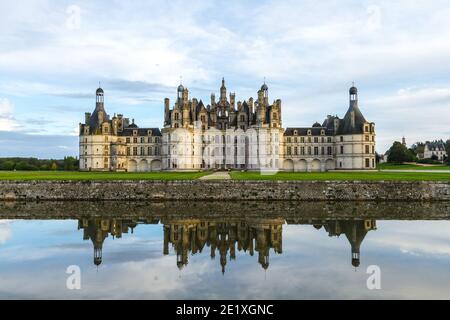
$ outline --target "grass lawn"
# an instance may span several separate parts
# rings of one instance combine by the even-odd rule
[[[415,181],[420,181],[424,180],[429,181],[450,181],[450,173],[430,173],[408,172],[404,173],[390,172],[339,172],[310,173],[294,172],[296,173],[288,172],[280,172],[273,175],[268,175],[257,172],[239,172],[231,172],[232,179],[239,180],[351,180],[349,181],[358,180],[369,180],[373,181],[378,180]]]
[[[0,180],[192,180],[197,179],[210,173],[198,172],[167,172],[129,173],[107,172],[77,172],[55,171],[0,171]]]
[[[450,165],[435,165],[425,166],[410,164],[400,164],[382,163],[377,166],[377,169],[386,170],[449,170],[450,172]]]
[[[258,172],[247,172],[234,171],[230,172],[232,179],[239,180],[367,180],[409,180],[446,181],[450,181],[450,173],[408,172],[349,172],[302,173],[300,172],[293,173],[289,172],[280,172],[273,175],[263,175]],[[54,171],[19,171],[15,172],[9,171],[0,171],[0,180],[194,180],[206,175],[212,174],[209,172],[160,172],[138,173],[95,172],[76,172]]]

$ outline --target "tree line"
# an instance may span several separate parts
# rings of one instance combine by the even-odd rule
[[[79,165],[79,161],[77,158],[69,156],[59,160],[53,159],[22,158],[20,157],[0,158],[0,170],[7,171],[15,171],[13,170],[22,171],[74,171],[78,170]]]
[[[398,163],[413,162],[431,164],[441,164],[442,162],[438,161],[438,156],[434,155],[429,159],[419,159],[419,155],[424,153],[425,146],[425,142],[416,142],[409,148],[402,144],[401,142],[395,141],[391,147],[386,153],[387,157],[387,161],[390,163]],[[450,165],[450,157],[447,155],[450,155],[450,139],[448,139],[444,144],[447,156],[443,161]]]

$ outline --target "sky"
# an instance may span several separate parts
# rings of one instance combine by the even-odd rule
[[[108,114],[120,113],[135,120],[140,127],[161,127],[163,123],[163,99],[167,97],[174,101],[180,80],[190,91],[190,95],[209,102],[210,93],[219,91],[221,79],[225,77],[227,87],[240,101],[257,96],[257,91],[266,78],[270,100],[282,99],[283,126],[310,126],[330,114],[343,117],[348,108],[348,90],[353,81],[359,90],[360,108],[367,119],[376,123],[378,152],[385,152],[392,142],[405,136],[408,144],[418,141],[450,138],[450,5],[447,0],[400,0],[396,1],[378,0],[301,1],[297,0],[227,1],[127,1],[3,0],[0,4],[0,156],[32,156],[42,158],[59,158],[78,155],[78,124],[84,120],[84,113],[95,109],[95,92],[100,82],[105,92],[105,107]]]

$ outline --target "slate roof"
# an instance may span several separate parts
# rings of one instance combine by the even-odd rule
[[[426,147],[431,151],[445,151],[445,146],[443,141],[442,140],[440,141],[435,141],[431,142],[427,141],[426,143]]]
[[[363,127],[365,123],[367,123],[358,106],[357,101],[351,101],[349,109],[340,123],[337,133],[341,135],[350,134],[360,134],[364,132],[364,128]],[[354,118],[354,121],[351,119]]]

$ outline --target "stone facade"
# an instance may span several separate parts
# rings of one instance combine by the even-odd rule
[[[411,200],[418,201],[423,200],[450,201],[450,182],[413,181],[409,182],[366,181],[246,181],[232,180],[212,181],[192,180],[190,181],[29,181],[0,181],[0,200],[137,200],[141,201],[148,200],[279,200],[306,201],[352,201]]]
[[[328,116],[322,124],[316,123],[311,127],[295,127],[282,129],[282,107],[279,99],[269,103],[268,86],[264,83],[258,93],[256,102],[251,97],[243,102],[237,101],[234,93],[227,94],[227,89],[223,78],[218,101],[212,93],[210,104],[206,105],[202,101],[195,98],[189,99],[189,90],[180,84],[177,90],[177,98],[172,108],[168,97],[164,102],[164,126],[161,130],[157,128],[140,128],[132,121],[119,115],[110,118],[104,108],[104,91],[100,87],[97,91],[96,108],[92,114],[86,113],[84,124],[80,124],[80,171],[161,171],[224,169],[286,171],[324,171],[336,169],[351,170],[375,169],[375,124],[367,121],[362,114],[358,105],[358,93],[355,87],[350,88],[350,106],[344,117]]]

